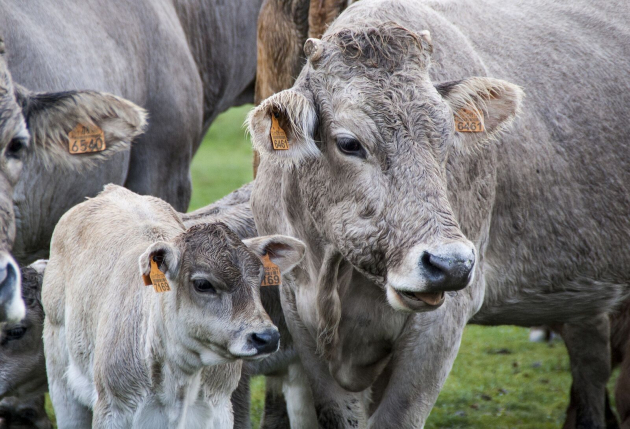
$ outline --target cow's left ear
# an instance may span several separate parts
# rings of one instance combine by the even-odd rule
[[[111,94],[94,91],[72,91],[53,93],[33,93],[16,84],[16,98],[22,109],[31,138],[30,143],[31,149],[34,154],[44,160],[46,165],[76,168],[90,167],[118,152],[129,149],[132,140],[145,130],[147,115],[145,110],[131,102]],[[72,140],[71,136],[80,135],[87,132],[89,137],[83,141]],[[103,136],[104,146],[90,136]],[[74,151],[85,152],[78,154],[70,153],[75,141]]]
[[[301,241],[291,237],[280,235],[267,236],[257,237],[243,240],[244,244],[261,258],[267,254],[271,261],[279,267],[282,274],[288,272],[301,262],[306,252],[306,245]]]
[[[436,85],[436,89],[451,108],[455,125],[456,145],[465,150],[476,144],[484,142],[503,129],[515,118],[519,110],[523,94],[522,89],[518,86],[503,80],[481,77],[474,77],[459,81],[443,83]]]

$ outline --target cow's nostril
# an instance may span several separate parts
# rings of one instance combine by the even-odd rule
[[[429,289],[435,291],[448,291],[459,290],[467,286],[474,264],[474,254],[472,249],[465,248],[461,245],[447,245],[442,248],[438,248],[431,251],[424,251],[420,259],[420,266],[424,276],[427,281]]]
[[[267,329],[260,332],[252,333],[249,338],[249,342],[256,350],[259,354],[275,352],[278,348],[280,337],[279,333],[277,329]]]

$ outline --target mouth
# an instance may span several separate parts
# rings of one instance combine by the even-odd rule
[[[445,294],[443,291],[434,293],[428,292],[424,292],[402,291],[394,289],[391,285],[387,285],[387,298],[389,303],[396,309],[406,311],[430,311],[438,308],[445,302]]]

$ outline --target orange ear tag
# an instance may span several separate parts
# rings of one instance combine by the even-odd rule
[[[289,146],[286,134],[279,124],[279,123],[275,115],[272,113],[271,117],[272,123],[270,134],[271,135],[273,150],[288,150]]]
[[[459,132],[471,132],[476,133],[484,131],[484,122],[483,114],[480,110],[476,111],[471,110],[467,108],[462,108],[455,116],[455,120],[456,130]]]
[[[68,133],[69,143],[69,150],[70,154],[78,154],[94,152],[99,152],[105,150],[106,148],[104,133],[102,129],[95,125],[87,126],[78,123],[75,128]]]
[[[260,287],[271,286],[277,286],[281,284],[281,275],[279,267],[271,261],[268,254],[265,254],[261,259],[263,263],[264,269],[264,276]]]
[[[156,263],[152,257],[150,262],[151,266],[150,275],[143,275],[143,279],[146,286],[153,285],[155,292],[161,293],[162,292],[170,291],[171,289],[165,276],[159,269]]]

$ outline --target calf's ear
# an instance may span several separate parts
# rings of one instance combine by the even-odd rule
[[[72,91],[53,93],[32,93],[21,87],[16,85],[16,98],[21,106],[31,138],[31,146],[34,154],[44,160],[45,165],[74,168],[88,168],[118,152],[128,150],[133,139],[145,130],[147,117],[146,111],[128,100],[106,93],[94,91]],[[104,150],[71,155],[69,133],[80,125],[90,127],[97,132],[102,131],[104,138]]]
[[[265,255],[269,255],[270,260],[279,267],[282,274],[288,272],[292,269],[303,259],[306,251],[306,245],[301,241],[291,237],[280,235],[272,235],[259,237],[242,240],[246,246],[260,257]]]
[[[151,270],[151,260],[154,260],[161,271],[171,279],[176,279],[179,269],[180,253],[178,249],[169,243],[164,241],[160,241],[150,245],[144,253],[139,258],[139,267],[141,275],[149,275]]]
[[[518,86],[503,80],[481,77],[474,77],[459,81],[447,82],[436,85],[437,90],[452,110],[455,127],[455,141],[457,149],[468,150],[477,144],[485,142],[509,125],[518,113],[523,96],[523,90]]]
[[[259,152],[262,160],[268,160],[284,165],[297,165],[302,161],[309,158],[319,156],[321,153],[314,140],[314,135],[317,125],[317,114],[309,91],[299,88],[285,90],[273,95],[265,100],[248,115],[247,124],[254,148]]]

